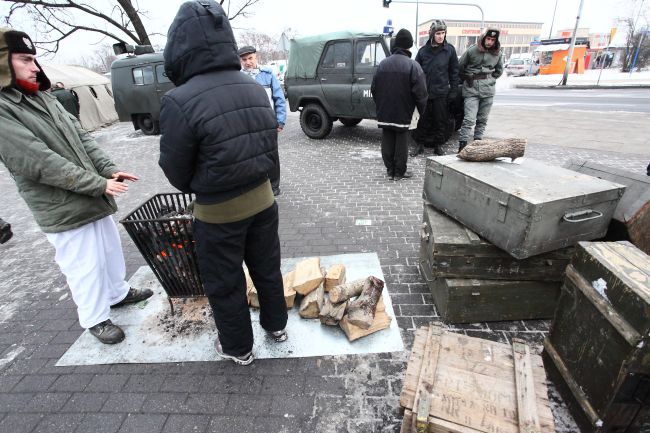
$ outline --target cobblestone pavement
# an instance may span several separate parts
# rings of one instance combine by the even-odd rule
[[[0,165],[0,183],[3,204],[0,216],[12,223],[16,236],[0,250],[0,432],[14,433],[27,432],[147,432],[397,432],[401,421],[398,399],[409,353],[293,359],[259,360],[245,368],[226,362],[201,362],[147,365],[135,364],[70,367],[53,366],[81,333],[64,279],[53,261],[53,250],[35,224],[4,167]],[[408,161],[415,178],[397,182],[387,181],[379,152],[380,131],[371,120],[349,129],[337,123],[328,140],[308,140],[300,130],[296,113],[292,113],[280,140],[283,194],[278,198],[283,258],[358,252],[378,253],[406,347],[410,348],[415,328],[437,318],[429,291],[418,271],[419,227],[422,217],[423,157]],[[172,191],[158,167],[158,137],[146,137],[123,122],[95,133],[98,140],[121,168],[141,175],[141,181],[132,185],[128,193],[119,198],[118,220],[155,193]],[[619,147],[616,152],[593,151],[531,142],[526,155],[560,165],[570,158],[584,158],[644,174],[648,157],[629,154]],[[548,321],[503,322],[455,327],[459,332],[503,342],[520,336],[538,347],[550,325]],[[122,228],[128,276],[146,263]],[[557,408],[558,431],[571,431],[570,423]],[[360,220],[371,220],[371,225],[355,225]],[[454,146],[445,147],[450,154]]]

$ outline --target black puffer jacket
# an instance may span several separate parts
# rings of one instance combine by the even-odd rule
[[[214,2],[187,2],[182,5],[168,32],[168,41],[164,51],[166,73],[176,86],[162,98],[161,117],[160,165],[171,184],[183,192],[194,192],[199,204],[219,203],[241,195],[264,182],[274,167],[274,156],[277,152],[277,122],[265,91],[256,81],[242,73],[236,43],[228,20],[221,6]]]
[[[410,53],[400,48],[395,48],[392,55],[381,61],[372,81],[371,92],[376,105],[378,126],[384,128],[403,130],[409,127],[415,107],[417,106],[419,113],[424,113],[427,101],[427,93],[424,73],[418,63],[410,59]]]
[[[424,46],[419,49],[415,59],[421,66],[426,75],[429,98],[447,96],[451,89],[454,94],[459,85],[458,58],[454,47],[445,40],[442,46],[434,49],[429,41]]]

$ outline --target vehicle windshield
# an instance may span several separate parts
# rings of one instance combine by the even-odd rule
[[[524,61],[520,59],[513,59],[508,63],[511,65],[523,65],[524,63]]]

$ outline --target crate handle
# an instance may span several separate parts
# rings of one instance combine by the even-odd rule
[[[603,213],[592,209],[582,211],[574,212],[565,214],[562,219],[567,222],[572,223],[577,223],[599,218],[603,216]],[[585,218],[579,218],[575,219],[576,217],[580,217],[586,215],[592,214],[593,212],[594,216],[583,217]]]
[[[420,269],[422,269],[422,275],[427,283],[431,282],[431,283],[435,281],[435,278],[428,278],[427,273],[424,269],[427,269],[423,267],[426,261],[427,266],[429,264],[428,259],[422,259],[419,261]]]

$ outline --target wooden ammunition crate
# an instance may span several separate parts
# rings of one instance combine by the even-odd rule
[[[572,160],[565,167],[572,170],[620,184],[625,185],[626,189],[615,210],[606,235],[608,240],[629,240],[645,253],[650,255],[650,177],[643,176],[594,163],[589,161],[582,161]]]
[[[421,234],[420,253],[423,266],[427,266],[434,277],[491,280],[515,280],[562,281],[565,269],[572,255],[573,248],[569,247],[519,260],[482,238],[465,226],[432,206],[425,203]]]
[[[646,433],[650,431],[650,353],[648,345],[650,328],[650,257],[628,242],[579,242],[571,264],[567,268],[566,277],[550,333],[544,344],[544,358],[549,374],[557,385],[583,432],[607,432]]]
[[[546,378],[541,358],[530,352],[530,348],[522,341],[515,341],[512,346],[444,331],[439,323],[417,329],[400,398],[400,404],[404,411],[401,433],[430,432],[461,433],[519,433],[523,432],[554,433],[554,423],[547,395]]]

